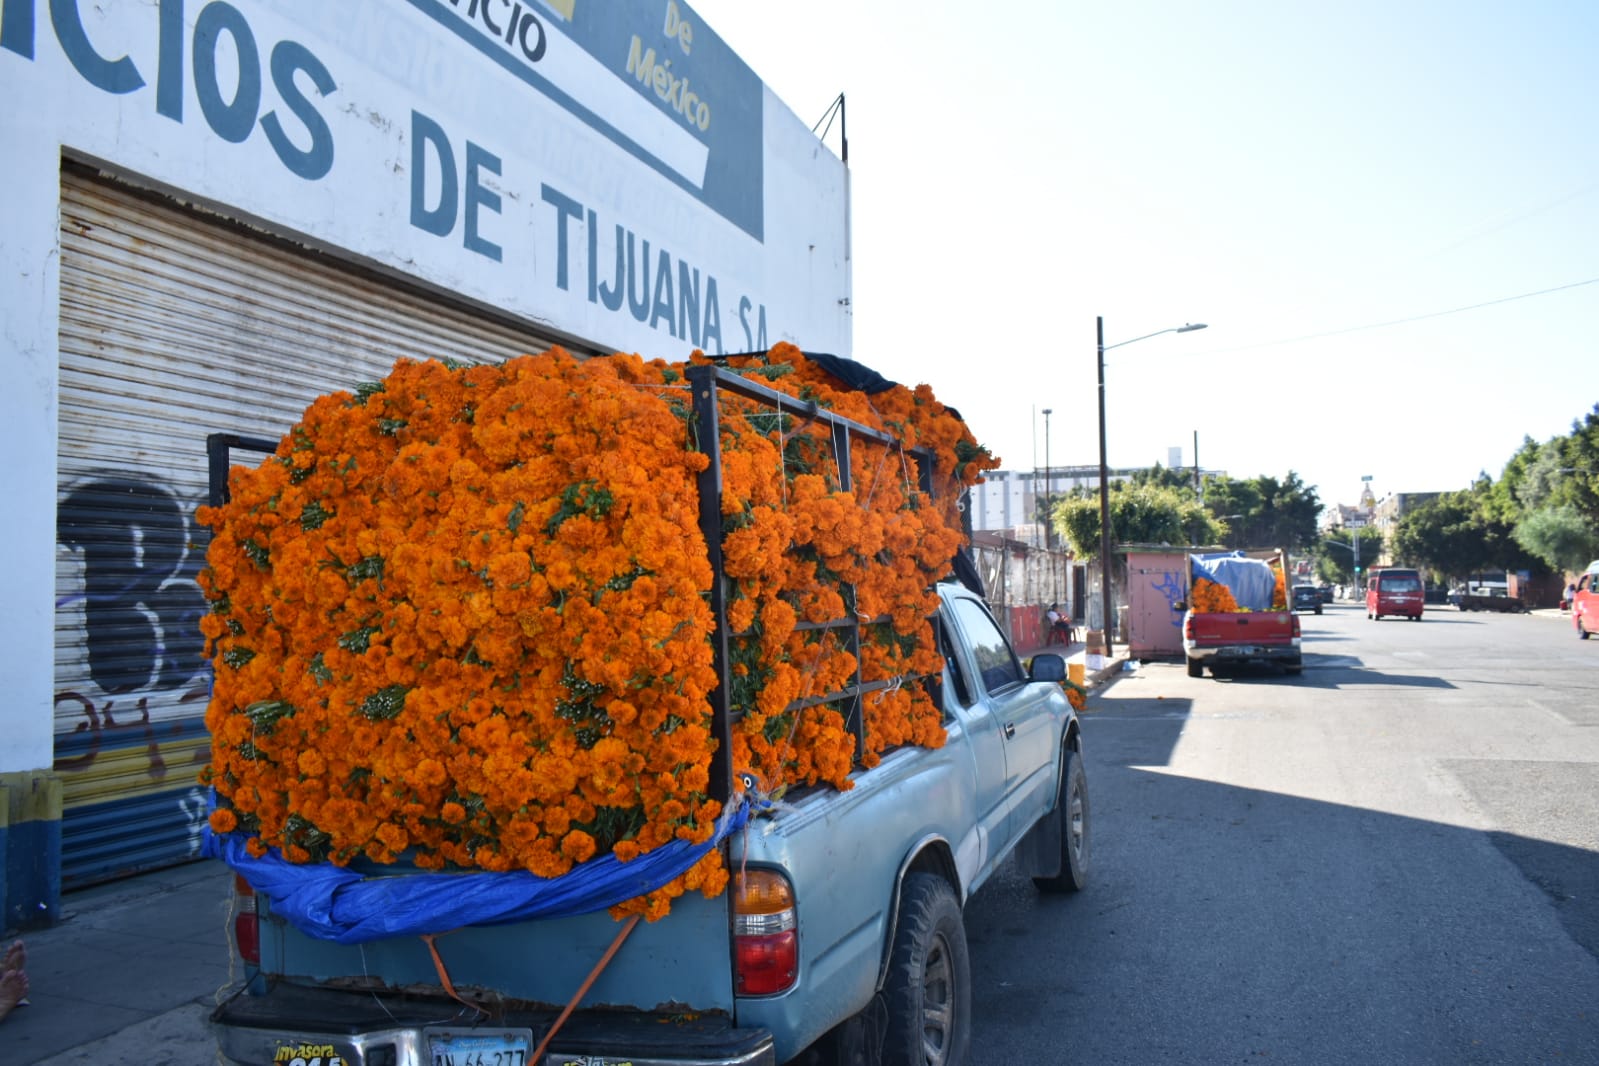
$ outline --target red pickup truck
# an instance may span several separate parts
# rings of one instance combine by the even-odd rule
[[[1199,553],[1189,555],[1189,593],[1184,605],[1183,642],[1188,675],[1199,678],[1208,664],[1214,673],[1217,667],[1251,663],[1276,663],[1292,675],[1302,672],[1301,629],[1299,618],[1288,602],[1285,581],[1287,553],[1275,549],[1255,552]]]

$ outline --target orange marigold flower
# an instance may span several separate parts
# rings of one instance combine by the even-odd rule
[[[205,779],[262,828],[250,845],[313,858],[289,827],[301,818],[326,836],[325,855],[392,861],[403,851],[421,868],[525,869],[553,878],[605,849],[630,859],[672,839],[707,840],[720,806],[709,798],[711,657],[710,565],[698,528],[695,474],[707,466],[683,416],[682,365],[628,356],[580,361],[555,349],[495,365],[453,369],[439,362],[402,360],[374,391],[320,396],[262,466],[232,471],[230,504],[198,512],[214,534],[200,586],[219,608],[201,622],[218,666],[207,722],[214,741]],[[729,394],[722,399],[724,558],[736,655],[730,671],[757,702],[733,725],[733,767],[760,771],[774,787],[826,783],[845,789],[856,766],[856,739],[832,706],[801,706],[862,679],[912,679],[940,668],[927,617],[938,608],[933,589],[962,540],[959,493],[998,464],[926,387],[857,394],[783,343],[764,356],[729,360],[778,391],[831,409],[934,453],[931,497],[904,452],[867,441],[852,450],[847,492],[824,425],[791,421]],[[897,743],[943,744],[940,710],[910,685],[866,711],[864,767]],[[623,908],[659,918],[686,889],[720,891],[726,875],[716,851],[691,872]],[[624,840],[608,841],[572,825],[594,825],[599,807],[637,812],[643,823]],[[860,648],[798,625],[861,619]]]

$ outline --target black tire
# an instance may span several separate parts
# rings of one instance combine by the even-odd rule
[[[886,1066],[964,1066],[968,1062],[971,1029],[970,964],[961,909],[951,885],[942,878],[928,873],[913,873],[905,879],[891,957],[883,993],[888,1014],[882,1062]]]
[[[1033,877],[1034,886],[1045,892],[1064,893],[1080,891],[1086,884],[1090,867],[1090,806],[1082,758],[1077,752],[1068,749],[1065,753],[1065,761],[1058,795],[1061,817],[1061,873],[1054,877]]]
[[[1583,625],[1581,619],[1578,619],[1576,623],[1577,632],[1579,640],[1589,640],[1590,634]]]
[[[1204,668],[1202,661],[1191,658],[1186,660],[1187,676],[1193,678],[1202,677]]]
[[[1323,613],[1321,607],[1317,606],[1314,611],[1315,614],[1319,616]]]

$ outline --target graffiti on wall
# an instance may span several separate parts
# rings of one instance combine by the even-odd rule
[[[58,505],[57,542],[79,562],[80,587],[59,597],[56,610],[77,615],[84,656],[81,672],[59,667],[55,699],[58,741],[56,770],[70,773],[85,771],[107,750],[143,747],[143,775],[154,780],[165,777],[169,768],[161,745],[174,739],[151,711],[184,708],[202,712],[209,693],[209,674],[199,622],[209,607],[195,579],[204,557],[195,540],[191,510],[177,495],[159,483],[125,476],[94,479],[73,489]],[[75,723],[63,732],[63,717]]]
[[[1182,623],[1182,613],[1178,605],[1184,601],[1186,592],[1181,573],[1177,571],[1161,571],[1159,583],[1152,583],[1152,589],[1158,594],[1164,597],[1171,613],[1170,624],[1175,627],[1180,627]]]

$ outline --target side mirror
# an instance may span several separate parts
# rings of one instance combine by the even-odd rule
[[[1048,682],[1059,683],[1067,678],[1066,661],[1061,655],[1050,653],[1040,653],[1032,656],[1029,680],[1035,682]]]

